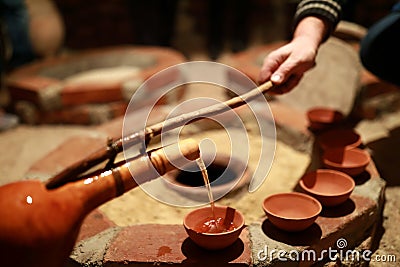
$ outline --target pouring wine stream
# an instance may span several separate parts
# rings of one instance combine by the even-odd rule
[[[214,208],[215,206],[210,183],[206,167],[204,162],[200,156],[197,160],[196,158],[196,162],[199,167],[201,171],[204,182],[207,190],[210,203],[212,212],[212,217],[215,221],[215,213]]]
[[[202,175],[207,191],[211,208],[211,217],[208,217],[204,220],[199,222],[197,226],[195,227],[196,231],[203,233],[221,233],[229,231],[234,230],[234,226],[231,221],[227,226],[224,218],[215,216],[215,205],[212,193],[209,179],[207,169],[203,160],[200,155],[200,157],[196,159],[196,162],[201,171]]]

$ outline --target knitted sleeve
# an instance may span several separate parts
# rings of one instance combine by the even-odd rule
[[[328,33],[328,37],[335,28],[341,18],[342,9],[343,3],[344,5],[345,0],[301,0],[297,7],[297,9],[294,18],[294,27],[296,27],[299,22],[305,17],[310,16],[315,16],[325,20],[329,26]]]

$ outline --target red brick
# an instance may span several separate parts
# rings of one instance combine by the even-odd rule
[[[172,49],[157,47],[119,46],[121,47],[113,47],[83,51],[33,63],[19,68],[7,75],[6,86],[12,89],[11,100],[14,102],[25,100],[33,103],[40,109],[45,108],[49,109],[60,108],[59,106],[53,107],[50,102],[57,100],[58,104],[62,107],[67,107],[90,103],[104,103],[112,101],[120,101],[125,100],[123,94],[123,86],[127,79],[108,83],[101,82],[88,85],[76,85],[64,84],[64,76],[78,72],[92,69],[99,65],[105,67],[116,67],[124,64],[116,61],[120,58],[125,61],[127,56],[137,60],[142,56],[146,62],[142,63],[138,61],[139,74],[133,79],[143,81],[152,75],[170,66],[185,62],[184,56]],[[79,62],[83,62],[87,69],[76,69]],[[57,88],[53,87],[51,93],[46,93],[49,87],[57,84]],[[108,59],[110,56],[114,57],[114,61],[110,63]]]
[[[51,177],[56,174],[63,170],[72,164],[76,162],[85,158],[94,152],[106,145],[106,138],[97,138],[81,136],[76,136],[68,139],[63,143],[44,157],[31,166],[26,175],[30,177],[41,176],[47,177]]]
[[[117,226],[112,222],[112,221],[107,218],[107,216],[97,209],[95,209],[95,210],[88,214],[84,220],[81,226],[79,234],[76,242],[83,240],[96,235],[105,230],[111,227]]]
[[[122,101],[99,104],[85,104],[78,106],[62,108],[62,109],[47,111],[43,111],[28,102],[24,101],[15,103],[15,109],[22,122],[29,124],[72,124],[87,125],[100,124],[116,117],[124,115],[128,104]]]
[[[317,219],[316,222],[321,228],[322,234],[321,238],[325,238],[335,233],[340,233],[344,235],[346,234],[353,233],[353,237],[358,234],[362,234],[364,233],[359,233],[361,228],[369,228],[376,220],[379,215],[377,212],[377,203],[369,198],[353,194],[349,201],[345,202],[343,205],[331,208],[325,208],[321,214]],[[359,219],[365,216],[362,220]]]
[[[30,90],[26,92],[32,92],[32,94],[37,91],[43,90],[43,88],[47,88],[49,86],[54,85],[59,83],[58,79],[40,76],[30,76],[26,75],[23,79],[12,77],[7,80],[7,85],[11,88],[10,92],[11,96],[17,95],[17,90],[21,89],[22,88],[26,88]]]
[[[208,251],[200,248],[189,239],[182,225],[136,225],[124,228],[113,241],[104,257],[104,266],[133,266],[136,264],[141,264],[141,266],[149,266],[167,264],[170,266],[244,266],[251,266],[251,257],[250,242],[248,238],[248,230],[244,229],[237,243],[228,248],[218,251]]]
[[[122,84],[120,83],[103,84],[97,83],[99,84],[75,84],[65,85],[61,93],[62,105],[64,107],[75,106],[90,103],[106,103],[115,101],[119,101],[123,100],[122,89]]]

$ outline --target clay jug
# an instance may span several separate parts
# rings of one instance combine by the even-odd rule
[[[0,257],[2,266],[35,267],[61,267],[69,255],[75,243],[82,222],[86,215],[100,205],[139,185],[133,178],[128,168],[131,164],[137,175],[145,178],[141,183],[158,177],[151,174],[148,163],[154,166],[153,172],[161,175],[175,168],[167,159],[163,148],[148,153],[148,157],[142,157],[130,162],[125,163],[118,167],[84,179],[68,183],[55,189],[48,190],[42,182],[34,180],[11,183],[0,187]],[[180,152],[189,160],[194,160],[199,157],[199,149],[197,143],[191,140],[185,140],[179,144]],[[183,156],[178,153],[172,155],[168,152],[168,159],[178,159]]]

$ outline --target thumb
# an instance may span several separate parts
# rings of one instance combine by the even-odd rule
[[[273,73],[271,77],[271,81],[276,84],[281,84],[284,80],[284,76],[283,78],[282,74],[276,72],[274,73]]]
[[[298,63],[290,58],[289,58],[284,62],[279,66],[279,67],[271,76],[271,81],[276,84],[282,84],[288,80],[290,76],[296,72],[297,65]]]

